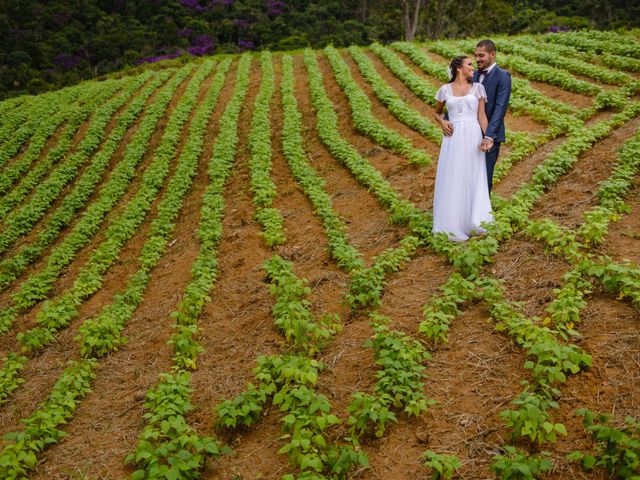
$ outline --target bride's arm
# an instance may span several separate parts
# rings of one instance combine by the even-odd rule
[[[484,137],[488,127],[488,121],[485,110],[485,98],[479,98],[478,115],[478,120]],[[485,152],[489,151],[493,146],[493,139],[485,137],[481,142],[480,149]]]
[[[478,120],[482,130],[483,134],[483,136],[486,132],[488,125],[488,121],[485,110],[485,102],[484,98],[480,98],[479,100],[478,113]]]
[[[453,124],[444,118],[443,108],[444,109],[445,102],[437,101],[435,111],[435,116],[436,120],[441,127],[443,131],[445,136],[449,136],[453,134]]]

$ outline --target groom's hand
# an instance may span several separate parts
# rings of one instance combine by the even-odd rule
[[[493,145],[493,141],[486,138],[482,138],[484,139],[482,140],[479,148],[484,152],[488,152],[491,148]]]
[[[444,119],[441,123],[441,127],[443,131],[445,136],[451,136],[453,133],[453,127],[452,123]]]

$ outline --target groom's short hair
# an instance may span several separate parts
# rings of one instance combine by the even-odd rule
[[[496,52],[496,48],[495,44],[492,40],[488,39],[484,39],[477,43],[476,48],[484,48],[489,52]]]

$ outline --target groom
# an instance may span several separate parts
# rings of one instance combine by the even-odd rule
[[[486,114],[488,121],[488,126],[481,147],[486,153],[486,163],[489,191],[490,193],[492,189],[493,171],[499,155],[501,143],[505,141],[505,132],[504,119],[507,109],[511,92],[511,77],[510,73],[502,69],[495,63],[496,49],[494,42],[488,39],[480,41],[476,46],[474,51],[478,70],[474,73],[473,81],[482,83],[487,93]]]

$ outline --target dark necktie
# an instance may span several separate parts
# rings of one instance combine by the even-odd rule
[[[478,74],[479,76],[486,75],[488,71],[487,69],[478,69]]]

